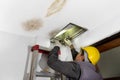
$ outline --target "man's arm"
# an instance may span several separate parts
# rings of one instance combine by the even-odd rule
[[[48,65],[53,69],[56,71],[57,71],[63,74],[68,77],[72,78],[76,80],[79,78],[80,72],[80,68],[78,64],[74,62],[69,62],[61,61],[58,59],[58,55],[57,52],[59,51],[59,47],[57,46],[55,46],[50,53],[50,55],[48,57]]]
[[[64,39],[65,44],[70,47],[72,55],[73,60],[75,60],[76,57],[78,53],[75,49],[72,43],[69,39]]]
[[[73,45],[70,46],[70,47],[72,55],[73,60],[75,60],[76,57],[78,53],[75,49]]]

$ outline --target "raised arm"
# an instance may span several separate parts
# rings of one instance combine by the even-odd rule
[[[76,57],[78,53],[74,47],[74,46],[70,40],[68,39],[63,40],[65,41],[66,45],[70,47],[72,55],[73,60],[75,60]]]
[[[59,47],[57,46],[55,46],[50,53],[48,57],[48,66],[55,70],[55,71],[59,72],[63,74],[69,78],[73,78],[73,80],[77,80],[79,77],[80,72],[80,68],[78,64],[75,62],[68,62],[62,61],[58,59],[58,53],[57,52],[59,51]]]

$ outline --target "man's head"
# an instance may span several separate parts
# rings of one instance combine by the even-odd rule
[[[82,48],[78,55],[76,56],[75,60],[78,61],[88,61],[92,63],[94,65],[96,65],[100,58],[100,54],[97,48],[96,48],[92,46],[88,46],[83,48]]]

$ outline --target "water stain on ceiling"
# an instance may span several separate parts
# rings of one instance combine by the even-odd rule
[[[32,31],[39,30],[39,28],[43,26],[43,21],[41,19],[37,19],[33,18],[33,19],[25,21],[24,23],[23,21],[23,29],[26,31]]]

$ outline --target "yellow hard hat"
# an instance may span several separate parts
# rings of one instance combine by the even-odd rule
[[[100,58],[100,53],[97,48],[96,48],[92,46],[89,46],[81,48],[85,51],[86,51],[87,55],[88,53],[88,58],[94,66],[95,65],[96,65]]]

